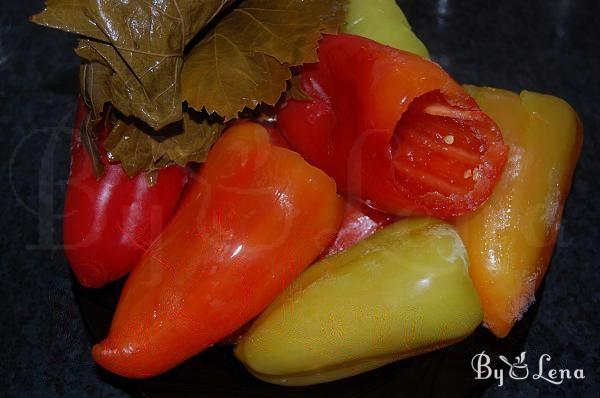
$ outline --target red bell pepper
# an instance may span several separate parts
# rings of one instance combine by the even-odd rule
[[[227,131],[214,146],[197,178],[191,184],[185,198],[172,221],[143,256],[125,285],[107,338],[93,348],[93,355],[98,364],[114,373],[133,378],[154,376],[171,368],[227,336],[256,316],[328,246],[338,230],[343,211],[343,200],[337,195],[335,182],[320,170],[309,165],[296,152],[271,144],[268,132],[257,123],[239,123]]]
[[[307,160],[332,176],[343,191],[360,199],[371,207],[397,215],[421,214],[447,218],[456,216],[476,209],[488,198],[505,163],[507,150],[498,127],[477,105],[469,95],[436,64],[411,53],[400,51],[361,37],[342,34],[323,38],[319,51],[320,63],[305,66],[300,77],[301,88],[312,98],[307,101],[291,100],[282,106],[278,114],[279,126],[292,148],[301,153]]]
[[[158,174],[157,183],[153,186],[149,185],[144,175],[139,175],[132,179],[128,177],[119,164],[110,164],[104,150],[101,148],[105,173],[99,181],[94,174],[91,158],[81,142],[80,127],[87,114],[88,110],[83,101],[79,100],[71,147],[71,173],[68,180],[64,214],[63,237],[66,256],[70,265],[81,284],[87,287],[98,288],[127,274],[139,259],[144,251],[172,217],[188,179],[187,169],[176,166],[161,170]],[[105,131],[98,134],[103,138],[107,135]]]

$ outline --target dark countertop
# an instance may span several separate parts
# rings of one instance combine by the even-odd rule
[[[68,170],[68,146],[77,89],[78,61],[72,50],[76,40],[70,35],[32,25],[25,18],[42,8],[42,0],[0,1],[0,115],[2,177],[1,218],[4,232],[1,236],[0,290],[3,300],[0,331],[0,396],[124,396],[123,392],[99,380],[89,353],[90,345],[79,311],[73,297],[71,277],[60,247],[61,213]],[[432,56],[460,82],[500,87],[515,90],[525,89],[552,94],[566,99],[581,114],[586,134],[582,157],[567,207],[559,240],[542,295],[537,297],[540,306],[525,347],[533,366],[542,353],[551,354],[555,368],[584,368],[586,380],[568,380],[558,387],[540,380],[510,381],[504,386],[489,389],[485,397],[516,396],[600,396],[599,300],[600,216],[600,158],[596,153],[600,148],[600,120],[597,95],[600,84],[600,22],[600,2],[593,0],[468,1],[464,0],[400,0],[415,30],[431,50]]]

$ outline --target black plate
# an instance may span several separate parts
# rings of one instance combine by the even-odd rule
[[[501,354],[511,358],[520,353],[539,305],[534,304],[506,339],[495,338],[487,329],[480,327],[468,338],[459,344],[421,356],[397,362],[367,373],[344,380],[308,387],[280,387],[259,381],[249,374],[233,355],[231,347],[225,346],[212,347],[169,372],[160,376],[145,380],[133,380],[122,378],[98,368],[101,379],[136,396],[161,397],[195,396],[200,397],[331,397],[395,396],[402,397],[469,397],[481,395],[492,380],[476,380],[471,365],[471,360],[475,354],[485,351],[492,359]],[[91,338],[95,344],[107,335],[113,313],[124,281],[119,281],[100,290],[86,289],[74,281],[74,291]]]
[[[493,359],[503,354],[511,359],[521,352],[538,308],[537,302],[529,310],[506,339],[498,339],[482,327],[462,343],[428,354],[398,362],[370,372],[344,380],[305,388],[286,388],[267,384],[253,378],[233,356],[230,347],[213,347],[164,375],[143,381],[124,379],[99,369],[100,376],[105,381],[138,396],[169,397],[184,396],[214,397],[218,396],[303,397],[325,397],[391,396],[416,397],[480,396],[493,380],[476,380],[471,365],[472,356],[485,350]],[[418,34],[429,47],[435,60],[439,62],[461,81],[498,86],[518,90],[522,88],[543,89],[547,87],[528,86],[531,75],[539,71],[527,70],[518,75],[501,73],[516,59],[525,63],[531,46],[525,45],[514,47],[512,42],[501,38],[529,38],[526,21],[538,20],[558,22],[569,10],[543,6],[530,7],[519,1],[486,3],[486,8],[482,10],[478,2],[460,2],[407,0],[400,2]],[[106,335],[123,280],[100,290],[88,290],[75,283],[74,291],[92,340],[96,342]],[[496,20],[520,21],[512,24],[494,24]],[[483,56],[495,62],[480,63]],[[546,42],[557,40],[551,34]],[[554,92],[556,87],[548,87],[547,91]],[[535,296],[541,297],[541,288]]]

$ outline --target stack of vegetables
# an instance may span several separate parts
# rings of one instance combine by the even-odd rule
[[[426,48],[415,36],[394,0],[320,0],[166,1],[51,0],[33,22],[76,33],[81,58],[81,96],[71,148],[72,160],[65,210],[64,238],[66,255],[77,278],[85,287],[98,288],[128,274],[108,336],[92,349],[97,364],[120,375],[139,379],[160,374],[239,331],[234,355],[258,378],[275,384],[306,385],[344,378],[461,341],[483,322],[498,337],[505,337],[531,302],[547,270],[582,141],[582,129],[575,111],[562,100],[546,95],[458,85],[440,66],[429,60]]]

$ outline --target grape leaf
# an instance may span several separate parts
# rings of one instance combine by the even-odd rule
[[[105,103],[109,102],[109,89],[107,84],[107,80],[111,73],[110,69],[104,65],[97,62],[85,62],[80,67],[80,80],[81,94],[84,101],[90,110],[79,129],[82,142],[87,151],[90,156],[94,173],[97,179],[101,178],[104,172],[104,165],[101,158],[101,154],[96,133],[102,120],[101,114],[103,111]]]
[[[96,133],[101,119],[94,119],[91,112],[87,114],[87,116],[80,127],[79,125],[81,141],[84,147],[90,156],[92,163],[92,168],[95,176],[98,180],[104,175],[104,164],[102,161],[100,150]]]
[[[316,62],[318,43],[323,33],[334,33],[344,21],[347,0],[246,0],[224,17],[186,56],[182,73],[182,97],[194,109],[220,114],[226,120],[235,119],[244,108],[255,109],[260,102],[273,106],[286,88],[286,81],[291,78],[290,67],[309,62]]]
[[[310,95],[303,90],[300,79],[300,75],[294,75],[290,81],[288,90],[286,92],[286,98],[287,100],[291,99],[299,101],[308,101],[312,99]]]
[[[104,144],[106,151],[111,162],[120,162],[125,172],[132,177],[145,170],[149,171],[166,167],[175,164],[185,166],[189,162],[204,162],[211,147],[218,138],[226,126],[219,121],[212,120],[205,115],[190,110],[184,113],[182,121],[172,124],[156,133],[138,121],[124,118],[118,118]]]
[[[185,166],[189,162],[195,162],[199,163],[204,162],[210,149],[219,137],[225,128],[224,124],[210,120],[193,111],[184,112],[183,125],[183,133],[169,136],[160,143],[158,154],[161,154],[164,158],[181,166]]]
[[[101,118],[101,114],[106,103],[110,101],[110,89],[108,85],[108,80],[112,72],[110,68],[98,62],[85,62],[80,67],[80,86],[82,97],[87,106],[91,109],[91,120],[97,121]]]
[[[317,46],[322,34],[335,33],[344,20],[348,0],[101,0],[47,0],[45,10],[31,18],[36,23],[78,34],[76,53],[85,60],[80,70],[81,93],[91,112],[81,128],[82,139],[94,162],[94,170],[98,178],[103,172],[96,132],[102,119],[112,130],[104,144],[111,161],[120,163],[128,175],[133,176],[144,170],[151,172],[170,165],[204,161],[209,149],[224,129],[226,122],[236,117],[246,108],[253,110],[260,104],[274,105],[284,92],[291,77],[290,67],[317,60]],[[182,106],[182,101],[187,101],[197,112]]]
[[[86,0],[46,0],[45,8],[42,12],[31,17],[31,20],[37,24],[77,34],[98,40],[106,40],[106,36],[86,13]]]
[[[121,162],[121,166],[131,178],[140,172],[151,167],[155,160],[153,157],[154,146],[159,144],[151,135],[142,131],[142,128],[138,127],[134,121],[129,120],[119,119],[114,126],[104,144],[108,157],[111,162]]]
[[[157,1],[135,0],[125,1],[103,0],[47,0],[45,11],[32,17],[33,22],[78,34],[84,38],[76,52],[85,59],[101,63],[111,68],[113,72],[107,81],[112,104],[124,115],[136,117],[156,130],[181,119],[180,77],[185,46],[207,23],[233,1],[227,0],[169,0]]]

